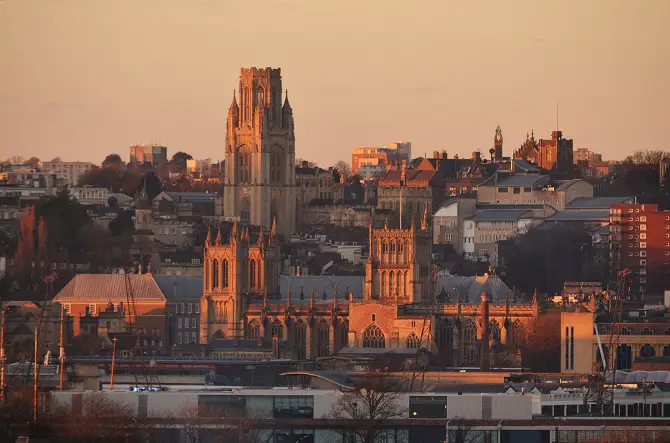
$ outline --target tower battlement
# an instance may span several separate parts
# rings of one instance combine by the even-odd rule
[[[251,67],[249,68],[241,68],[240,75],[242,77],[268,77],[281,78],[281,68],[273,68],[269,67],[263,68]]]

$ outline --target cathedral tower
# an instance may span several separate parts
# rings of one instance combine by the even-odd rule
[[[282,105],[282,82],[280,69],[264,68],[241,68],[238,92],[233,92],[233,99],[228,112],[225,155],[224,216],[237,218],[242,222],[270,228],[276,216],[279,233],[289,236],[295,230],[297,189],[295,179],[295,141],[293,113],[286,94]]]

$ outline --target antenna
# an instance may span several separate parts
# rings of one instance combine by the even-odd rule
[[[558,101],[557,99],[556,106],[556,130],[558,133],[559,129],[559,112]]]

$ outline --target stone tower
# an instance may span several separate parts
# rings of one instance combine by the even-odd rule
[[[288,237],[295,229],[297,189],[295,179],[295,142],[293,113],[286,94],[282,105],[282,82],[280,69],[255,68],[241,68],[238,92],[233,94],[233,100],[228,112],[225,155],[224,216],[237,218],[242,222],[262,226],[269,230],[276,216],[278,232]]]
[[[499,162],[501,161],[503,154],[503,137],[502,132],[500,126],[497,126],[495,133],[494,140],[494,150],[495,160]]]
[[[411,222],[409,229],[390,229],[387,222],[383,229],[374,229],[370,223],[369,231],[370,251],[366,269],[364,296],[366,300],[378,300],[385,302],[404,304],[430,300],[432,296],[429,285],[431,256],[431,239],[427,222],[427,218],[424,214],[420,230],[416,230],[415,221]]]

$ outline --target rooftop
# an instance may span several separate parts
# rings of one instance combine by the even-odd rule
[[[573,221],[596,222],[609,221],[609,210],[599,211],[580,211],[575,210],[571,211],[558,211],[546,218],[546,221]]]
[[[352,291],[354,300],[361,300],[363,297],[364,276],[288,276],[282,275],[280,278],[280,302],[287,302],[289,287],[291,292],[291,304],[309,304],[312,292],[314,289],[314,300],[315,304],[323,304],[332,303],[336,287],[338,296],[338,303],[347,303],[348,297],[348,291]]]
[[[470,217],[469,219],[475,221],[515,221],[521,218],[532,218],[532,212],[526,209],[487,209],[479,212]]]
[[[53,301],[60,302],[97,302],[112,303],[126,302],[126,277],[130,280],[134,297],[137,302],[165,303],[166,299],[158,285],[151,274],[130,274],[126,275],[120,274],[78,274],[54,297]]]
[[[497,275],[471,276],[461,276],[453,275],[443,271],[438,274],[435,286],[436,295],[439,295],[443,290],[447,295],[447,302],[455,302],[457,297],[460,297],[461,301],[467,303],[480,303],[482,292],[486,292],[493,303],[503,303],[508,296],[511,301],[515,299],[515,294]]]
[[[581,197],[575,199],[566,205],[566,209],[604,209],[608,210],[612,204],[620,204],[632,202],[633,197]]]
[[[203,278],[198,276],[175,276],[155,275],[154,278],[160,289],[168,301],[174,301],[178,299],[188,299],[199,300],[203,293]]]

